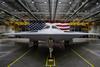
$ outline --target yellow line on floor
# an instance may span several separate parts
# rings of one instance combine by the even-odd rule
[[[52,67],[52,65],[49,66]]]
[[[54,66],[56,66],[56,61],[54,56]]]
[[[45,66],[49,65],[48,64],[48,56],[46,60],[46,65]]]
[[[27,51],[15,60],[6,66],[9,67],[10,67],[19,60],[27,54],[31,49],[30,49]]]
[[[76,51],[72,49],[73,52],[83,60],[92,67],[95,67],[94,64],[93,64],[83,57],[77,52]]]
[[[56,65],[55,57],[53,57],[53,60],[54,64],[52,65],[48,65],[48,57],[47,57],[45,66],[48,67],[55,67]]]

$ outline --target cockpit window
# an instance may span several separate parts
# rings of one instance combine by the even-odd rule
[[[59,29],[55,26],[52,26],[52,28],[57,29]]]
[[[50,28],[50,26],[45,26],[44,29],[46,29]]]

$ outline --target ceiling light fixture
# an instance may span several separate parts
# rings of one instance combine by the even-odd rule
[[[1,11],[0,14],[1,14],[6,12]]]
[[[70,5],[72,2],[69,2]]]
[[[59,4],[61,3],[63,2],[59,2]]]
[[[48,2],[43,2],[46,3]]]
[[[98,3],[97,1],[96,5],[100,4]]]
[[[5,2],[2,2],[3,5]]]
[[[82,2],[83,5],[85,2]]]
[[[38,12],[40,10],[35,10]]]
[[[34,3],[34,1],[31,2]]]
[[[13,10],[16,11],[18,10]]]
[[[47,9],[46,11],[48,11]]]

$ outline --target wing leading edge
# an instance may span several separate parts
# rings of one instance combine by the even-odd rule
[[[18,32],[16,33],[5,33],[2,35],[13,36],[11,35],[18,36],[19,36],[23,38],[32,38],[34,40],[46,40],[50,38],[54,39],[55,41],[55,39],[58,40],[66,40],[74,38],[76,38],[87,35],[89,35],[93,36],[91,35],[95,36],[99,36],[100,34],[96,33],[91,33],[77,32],[65,32],[61,33],[63,32],[59,33],[55,33],[43,32]]]

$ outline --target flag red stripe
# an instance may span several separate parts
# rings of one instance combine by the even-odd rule
[[[63,27],[68,26],[70,25],[55,25],[58,26]]]
[[[70,28],[65,29],[67,28],[60,28],[58,29],[65,30],[69,30]]]

